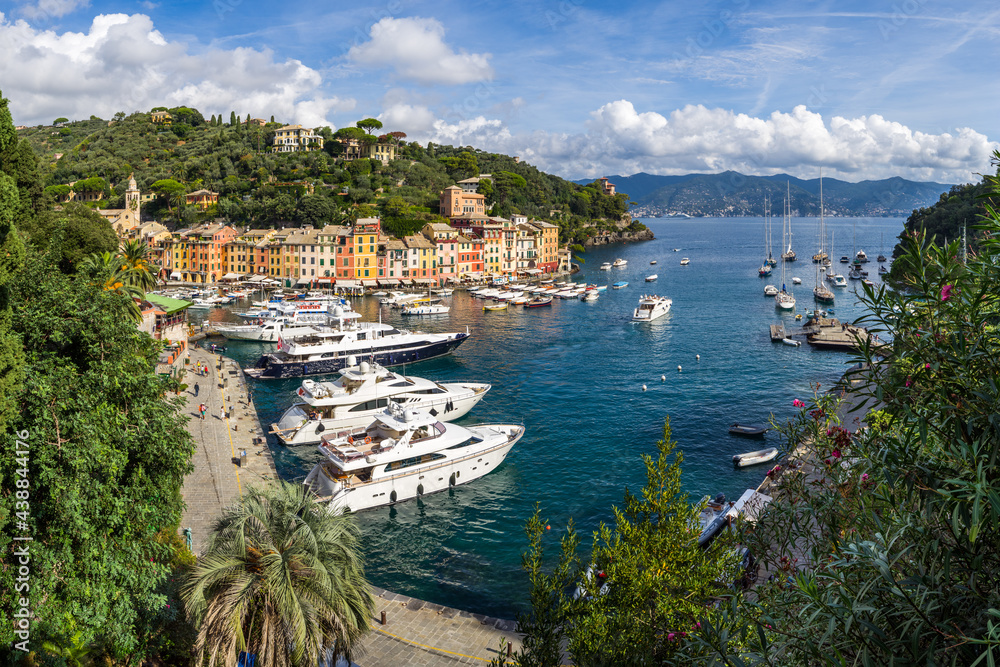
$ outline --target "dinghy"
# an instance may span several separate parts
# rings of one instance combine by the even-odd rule
[[[779,450],[775,447],[739,454],[733,456],[733,463],[735,467],[746,467],[768,462],[777,457]]]
[[[762,438],[769,428],[753,425],[748,425],[737,423],[732,424],[729,428],[729,433],[735,435],[754,438]]]

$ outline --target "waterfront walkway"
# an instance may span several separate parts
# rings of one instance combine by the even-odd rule
[[[237,363],[193,344],[190,348],[190,359],[184,381],[189,387],[184,393],[187,402],[184,412],[188,419],[187,427],[197,445],[192,461],[194,469],[185,479],[181,494],[186,504],[180,529],[190,528],[192,533],[192,551],[197,555],[204,551],[212,524],[222,515],[223,508],[232,505],[249,486],[268,484],[277,477],[273,460],[265,442],[252,402],[248,401],[245,379]],[[208,365],[208,373],[200,376],[194,369],[199,362]],[[204,420],[200,417],[198,409],[202,402],[208,407]],[[246,451],[245,465],[240,466],[240,453]],[[225,419],[221,412],[224,404],[227,412]],[[194,388],[196,384],[200,387],[197,397]]]

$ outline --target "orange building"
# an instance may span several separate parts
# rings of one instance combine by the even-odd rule
[[[485,215],[485,196],[475,192],[466,192],[461,187],[454,185],[446,188],[440,195],[440,215],[451,218],[467,218],[473,215]]]

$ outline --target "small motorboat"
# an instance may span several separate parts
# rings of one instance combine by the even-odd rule
[[[549,306],[551,305],[553,298],[550,294],[543,296],[535,296],[528,300],[524,305],[524,307],[531,308]]]
[[[673,252],[679,252],[680,250],[679,248],[675,248],[674,247]]]
[[[798,347],[801,346],[801,342],[790,338],[785,337],[780,340],[785,345]]]
[[[624,281],[621,281],[617,282],[612,285],[612,289],[621,289],[628,286],[628,282]]]
[[[778,449],[775,447],[739,454],[733,456],[733,463],[735,467],[746,467],[772,461],[778,454]]]
[[[657,260],[651,260],[650,263],[650,265],[655,265],[657,264]]]
[[[769,284],[765,286],[764,291],[764,295],[768,297],[775,297],[779,292],[777,287]]]
[[[690,259],[688,258],[682,258],[681,262],[680,260],[680,265],[684,266],[689,265],[690,261]]]
[[[508,303],[505,301],[497,302],[489,301],[484,304],[483,309],[485,311],[495,311],[506,310],[508,307]]]
[[[600,270],[609,270],[613,267],[612,266],[610,262],[605,262],[600,266]]]
[[[653,274],[645,278],[645,282],[653,282],[657,280],[658,279],[658,275],[657,274]]]
[[[753,438],[763,438],[768,429],[769,428],[760,426],[743,424],[736,422],[729,427],[729,433],[735,435]]]
[[[793,277],[792,279],[792,283],[795,284],[801,284],[802,282],[801,278],[797,277]]]

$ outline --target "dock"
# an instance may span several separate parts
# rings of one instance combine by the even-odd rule
[[[235,361],[192,344],[184,381],[189,386],[184,393],[186,403],[183,413],[188,419],[187,428],[195,440],[196,448],[192,461],[194,468],[185,478],[181,491],[185,506],[180,526],[182,538],[190,528],[192,554],[203,554],[212,525],[222,514],[223,509],[232,505],[250,485],[268,485],[277,479],[276,469],[241,369]],[[200,375],[194,371],[198,362],[209,365],[207,374]],[[202,402],[207,408],[205,419],[201,418],[198,408]]]
[[[779,323],[770,325],[770,338],[772,342],[779,342],[788,336],[785,329],[783,324]]]

